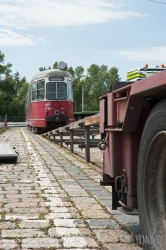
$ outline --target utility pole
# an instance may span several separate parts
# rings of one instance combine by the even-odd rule
[[[82,83],[82,112],[84,112],[84,83]]]

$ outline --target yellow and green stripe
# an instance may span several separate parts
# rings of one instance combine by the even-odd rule
[[[135,80],[138,79],[142,79],[146,78],[146,74],[141,73],[137,71],[131,71],[133,72],[128,72],[127,75],[127,81]]]

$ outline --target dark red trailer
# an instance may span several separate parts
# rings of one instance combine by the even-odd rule
[[[111,86],[108,94],[100,98],[100,131],[102,140],[99,146],[100,149],[103,149],[103,160],[101,185],[108,185],[112,186],[112,191],[113,209],[120,207],[120,210],[128,214],[139,214],[142,233],[145,235],[153,235],[156,231],[158,235],[164,235],[162,244],[155,247],[153,249],[165,249],[166,245],[166,69],[161,72],[137,82],[119,82],[115,83]],[[151,249],[154,245],[146,244],[146,249]]]

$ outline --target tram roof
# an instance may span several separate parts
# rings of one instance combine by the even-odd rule
[[[46,77],[68,77],[72,79],[73,79],[72,75],[68,72],[63,70],[57,69],[51,69],[49,70],[45,70],[38,73],[32,77],[32,81],[36,79],[38,79]]]

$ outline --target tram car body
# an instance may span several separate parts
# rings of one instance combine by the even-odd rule
[[[66,68],[64,66],[58,69],[52,69],[43,71],[33,76],[32,80],[31,80],[26,98],[26,120],[28,129],[33,131],[34,133],[38,133],[59,127],[60,126],[64,126],[74,121],[73,114],[73,96],[72,77],[70,73],[62,68]]]

